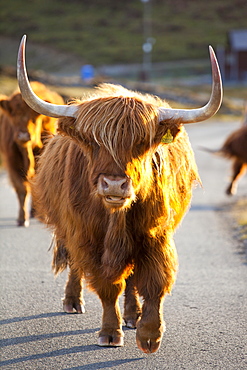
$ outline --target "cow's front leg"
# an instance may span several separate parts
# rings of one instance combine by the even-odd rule
[[[145,249],[146,254],[143,253],[136,262],[135,271],[135,280],[137,289],[140,296],[143,297],[144,302],[142,308],[142,312],[141,319],[138,321],[137,326],[136,339],[138,347],[145,353],[152,353],[157,351],[160,346],[165,326],[163,319],[163,303],[165,295],[171,291],[176,276],[177,264],[177,255],[174,243],[172,237],[167,233],[164,238],[160,237],[161,243],[157,243],[158,240],[150,239],[149,242],[150,248]]]
[[[99,333],[98,344],[100,346],[123,346],[124,344],[122,326],[122,319],[119,306],[118,297],[122,293],[124,286],[124,282],[116,284],[112,284],[102,278],[95,288],[101,300],[103,311],[102,323],[102,327]]]
[[[20,186],[16,187],[17,197],[18,195],[19,207],[19,212],[17,222],[18,226],[23,226],[28,227],[29,225],[28,203],[28,200],[29,196],[27,188],[23,182]]]
[[[19,209],[17,222],[18,226],[23,226],[28,227],[29,225],[29,221],[28,204],[30,192],[29,185],[27,181],[22,177],[19,175],[20,169],[16,168],[18,169],[12,170],[11,170],[10,174],[10,178],[16,192],[19,204]]]
[[[136,288],[134,284],[134,275],[131,275],[126,281],[125,295],[124,306],[124,315],[123,315],[126,326],[130,328],[136,328],[136,325],[139,318],[141,314],[141,306],[139,300],[139,296],[138,296]]]
[[[84,301],[82,295],[83,294],[82,289],[82,275],[81,275],[73,270],[73,268],[70,268],[70,272],[69,273],[68,278],[65,289],[65,296],[63,300],[63,307],[65,312],[68,313],[84,313],[85,311],[84,305]]]
[[[141,320],[137,324],[136,340],[138,348],[142,350],[145,353],[151,353],[155,352],[159,349],[164,331],[165,331],[165,324],[163,320],[163,316],[162,312],[163,308],[163,298],[152,298],[154,299],[149,299],[144,302],[142,309],[142,313]]]

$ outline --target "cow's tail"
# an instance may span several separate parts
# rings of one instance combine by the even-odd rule
[[[200,150],[205,151],[214,155],[222,157],[228,159],[230,159],[234,157],[234,155],[231,150],[224,146],[221,148],[216,150],[207,148],[201,146],[197,148]]]
[[[56,275],[62,272],[67,268],[69,261],[69,256],[64,244],[63,241],[59,240],[56,239],[54,235],[50,248],[50,249],[53,248],[53,253],[52,268],[55,275]]]
[[[198,146],[198,149],[204,151],[215,155],[224,156],[225,154],[223,150],[221,149],[210,149],[202,146]]]

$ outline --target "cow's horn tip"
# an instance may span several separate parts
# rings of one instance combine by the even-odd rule
[[[26,42],[27,36],[25,33],[22,37],[21,41],[22,43]]]
[[[215,53],[213,48],[210,44],[209,47],[208,45],[209,49],[210,56],[215,58]]]

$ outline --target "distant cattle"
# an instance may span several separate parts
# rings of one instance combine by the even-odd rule
[[[29,226],[29,217],[28,202],[30,191],[30,187],[27,178],[32,178],[36,169],[36,157],[40,154],[46,139],[51,135],[56,133],[56,119],[41,115],[29,107],[22,98],[21,93],[18,90],[9,97],[5,96],[0,96],[0,152],[9,175],[9,177],[18,197],[19,205],[19,212],[17,221],[19,226]],[[38,82],[32,82],[31,85],[37,95],[48,102],[59,104],[65,104],[60,95],[53,91],[51,91],[42,84]]]
[[[204,148],[205,150],[214,154],[222,156],[231,160],[232,162],[232,172],[230,182],[226,189],[226,195],[233,195],[237,193],[237,188],[239,180],[241,179],[246,172],[247,168],[247,104],[243,115],[242,124],[240,128],[234,131],[228,136],[220,149],[214,150]]]
[[[232,160],[232,174],[230,183],[226,190],[226,195],[232,195],[236,194],[237,190],[238,183],[241,177],[246,173],[247,167],[247,106],[246,104],[245,112],[243,116],[243,125],[237,130],[231,133],[225,141],[222,147],[219,152],[224,156]]]
[[[23,97],[31,107],[41,113],[61,118],[58,122],[58,134],[50,140],[40,158],[37,173],[32,184],[33,195],[39,216],[54,231],[54,251],[53,264],[54,272],[58,273],[68,266],[70,270],[63,302],[64,310],[69,313],[84,311],[82,292],[82,278],[86,280],[88,286],[98,294],[103,306],[103,319],[98,341],[99,346],[123,346],[122,320],[117,297],[125,290],[124,319],[128,327],[137,327],[136,338],[138,347],[146,353],[155,352],[159,348],[165,327],[163,320],[163,302],[165,294],[171,291],[177,269],[177,256],[173,238],[174,231],[182,219],[190,204],[193,185],[200,182],[192,149],[183,124],[204,120],[216,113],[220,106],[222,97],[221,77],[212,48],[210,52],[213,75],[213,85],[211,97],[207,105],[201,108],[188,110],[170,108],[168,104],[156,97],[143,95],[112,84],[103,84],[93,96],[69,105],[58,106],[37,100],[31,89],[26,76],[24,53],[25,36],[19,48],[18,70],[19,82]],[[139,301],[138,296],[143,297],[143,306]]]

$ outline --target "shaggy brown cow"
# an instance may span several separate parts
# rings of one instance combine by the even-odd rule
[[[238,129],[230,134],[226,139],[221,148],[217,150],[213,150],[206,148],[202,148],[202,149],[214,154],[219,155],[232,160],[232,173],[230,182],[226,189],[226,195],[233,195],[237,193],[237,189],[238,183],[245,173],[247,169],[247,104],[243,115],[242,126]]]
[[[232,175],[230,183],[226,190],[226,195],[232,195],[236,194],[237,190],[238,182],[245,173],[247,168],[247,103],[244,111],[243,118],[242,127],[230,134],[228,138],[225,141],[222,147],[219,152],[219,154],[231,159],[233,163],[232,164]]]
[[[98,340],[100,346],[123,346],[122,320],[118,302],[119,295],[125,290],[124,319],[128,327],[137,327],[136,338],[138,347],[146,353],[155,352],[159,348],[164,329],[162,307],[165,294],[170,292],[175,279],[177,267],[177,257],[173,237],[175,229],[182,219],[190,203],[193,184],[200,181],[190,143],[182,123],[197,122],[208,118],[216,112],[221,104],[222,94],[221,80],[214,52],[210,50],[214,84],[210,101],[205,107],[193,110],[173,110],[164,102],[155,97],[143,95],[129,91],[119,86],[103,84],[96,95],[68,106],[60,107],[39,101],[29,87],[25,67],[24,54],[25,36],[19,50],[18,72],[20,87],[24,98],[32,108],[51,116],[62,117],[58,123],[59,134],[50,140],[39,161],[38,171],[33,184],[33,192],[39,215],[55,233],[53,267],[56,274],[68,265],[70,269],[63,304],[66,312],[83,312],[82,277],[86,280],[89,287],[97,293],[101,300],[103,308],[103,321]],[[144,302],[141,308],[138,295],[142,297]]]
[[[232,174],[230,183],[226,190],[226,195],[232,195],[236,194],[237,190],[238,183],[241,178],[245,173],[247,168],[247,126],[244,126],[231,133],[224,143],[221,149],[216,153],[232,160]]]
[[[247,168],[247,125],[234,132],[228,137],[221,150],[222,154],[227,157],[231,158],[233,160],[232,169],[232,176],[231,181],[229,185],[226,190],[226,194],[231,195],[236,194],[238,182],[245,173]]]
[[[39,155],[45,140],[48,136],[56,132],[56,119],[39,114],[29,107],[22,98],[21,93],[16,90],[10,97],[2,96],[0,98],[0,151],[10,179],[18,197],[19,205],[18,226],[29,226],[28,200],[30,192],[30,187],[26,177],[31,178],[35,172],[35,158]],[[32,82],[31,85],[36,94],[48,102],[59,104],[64,104],[63,98],[55,92],[49,90],[42,84],[38,82]]]

